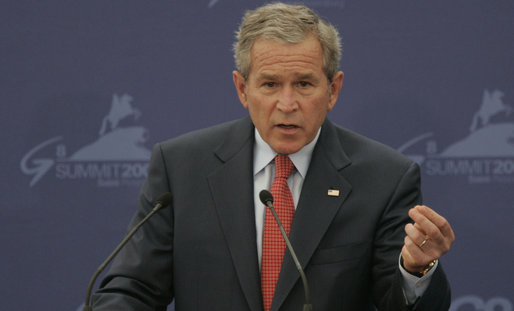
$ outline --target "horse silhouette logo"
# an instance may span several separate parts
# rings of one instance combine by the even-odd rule
[[[428,158],[437,158],[441,159],[460,158],[474,159],[485,158],[509,158],[514,156],[514,122],[512,122],[512,117],[509,117],[514,109],[503,102],[503,92],[496,89],[492,91],[485,89],[482,98],[482,102],[479,109],[475,112],[471,121],[470,133],[461,139],[450,144],[443,150],[439,151],[432,132],[425,133],[410,140],[398,148],[398,151],[404,152],[424,141],[426,153],[407,154],[410,158],[420,164],[424,163]],[[496,118],[502,114],[505,114],[505,118]]]
[[[132,116],[134,117],[134,120],[137,120],[141,114],[141,112],[132,106],[132,96],[124,93],[121,97],[114,93],[111,106],[109,113],[103,118],[101,127],[99,133],[100,136],[102,136],[106,133],[108,125],[111,131],[118,127],[119,122],[127,117]]]
[[[504,104],[502,98],[504,94],[500,90],[495,90],[492,92],[487,91],[489,90],[484,90],[482,104],[479,110],[474,114],[471,126],[469,131],[473,132],[477,130],[480,122],[481,127],[484,127],[488,125],[492,117],[493,117],[502,112],[506,113],[507,117],[511,113],[513,109],[508,105]]]
[[[109,112],[103,119],[99,133],[100,137],[94,142],[83,147],[70,156],[69,160],[80,161],[90,161],[95,160],[99,161],[106,160],[147,160],[150,156],[150,151],[143,145],[148,139],[148,131],[144,127],[138,126],[119,126],[121,121],[129,117],[133,117],[136,121],[142,113],[132,105],[133,97],[127,94],[120,95],[114,94]]]

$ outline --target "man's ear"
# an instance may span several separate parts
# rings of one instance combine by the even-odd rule
[[[244,108],[248,108],[247,98],[246,93],[246,82],[244,78],[241,73],[237,71],[233,71],[233,79],[236,90],[240,101]]]
[[[338,96],[342,88],[343,81],[344,77],[344,74],[341,70],[334,75],[332,82],[330,86],[330,95],[328,107],[328,111],[332,110],[337,101]]]

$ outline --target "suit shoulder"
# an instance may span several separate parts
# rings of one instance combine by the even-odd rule
[[[196,149],[206,150],[207,149],[214,149],[221,144],[222,144],[225,139],[237,132],[249,127],[252,124],[246,120],[247,118],[229,121],[205,128],[192,131],[167,140],[160,143],[159,144],[164,152],[171,150],[188,150],[193,151]]]
[[[413,161],[395,149],[385,144],[348,129],[342,127],[338,125],[334,125],[335,131],[336,131],[342,146],[345,152],[352,161],[352,162],[366,159],[374,161],[380,160],[380,162],[387,163],[397,163],[401,165],[411,165]]]

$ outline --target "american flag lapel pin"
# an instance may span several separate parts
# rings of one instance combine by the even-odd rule
[[[328,193],[327,191],[328,196],[339,197],[340,195],[340,190],[336,189],[333,189],[332,188],[328,189]]]

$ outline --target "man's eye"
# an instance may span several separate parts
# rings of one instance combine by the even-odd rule
[[[266,87],[272,88],[277,85],[276,84],[275,82],[267,82],[264,84]]]
[[[305,81],[301,81],[298,83],[300,87],[306,87],[310,85],[310,83]]]

